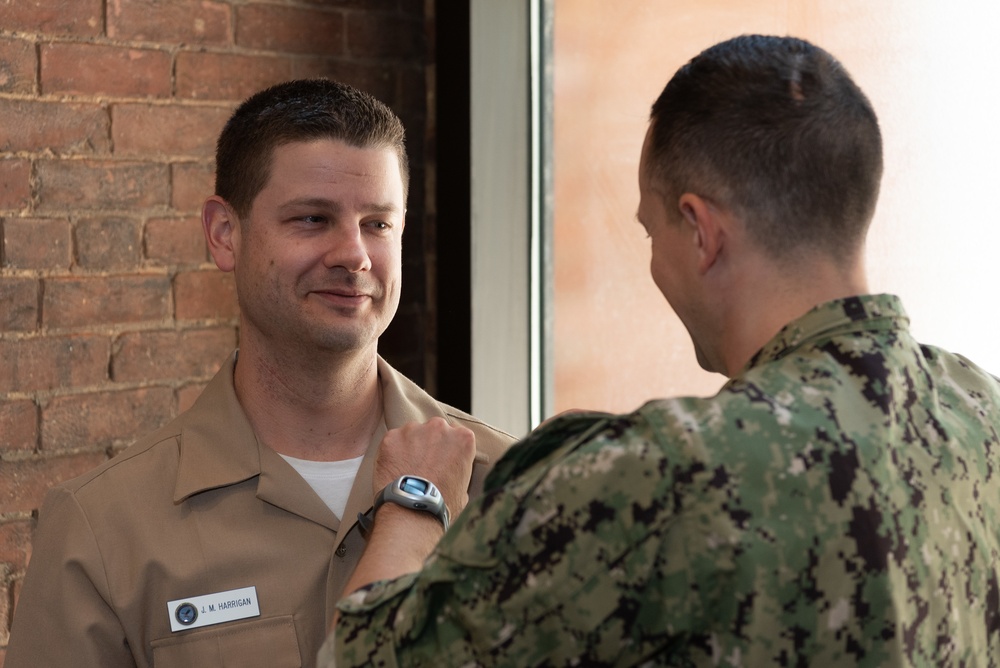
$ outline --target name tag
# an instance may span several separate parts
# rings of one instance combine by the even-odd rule
[[[260,616],[259,606],[255,586],[248,587],[167,602],[171,631],[175,632]]]

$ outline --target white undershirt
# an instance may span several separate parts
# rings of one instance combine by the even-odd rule
[[[352,459],[337,461],[315,461],[299,459],[281,454],[280,456],[298,472],[340,520],[343,516],[350,492],[364,455]]]

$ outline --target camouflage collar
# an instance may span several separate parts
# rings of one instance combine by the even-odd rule
[[[812,343],[851,331],[868,331],[890,329],[907,329],[909,321],[900,299],[893,294],[855,296],[823,303],[815,307],[783,328],[751,358],[738,375],[742,375],[751,369],[781,358],[807,342]]]

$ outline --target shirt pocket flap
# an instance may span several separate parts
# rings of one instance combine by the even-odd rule
[[[282,616],[239,623],[219,625],[152,641],[154,664],[157,668],[191,668],[195,666],[211,666],[239,668],[300,668],[302,662],[292,616]]]

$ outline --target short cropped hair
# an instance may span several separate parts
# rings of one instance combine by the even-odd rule
[[[709,48],[688,62],[674,75],[652,107],[649,158],[650,173],[671,198],[689,191],[715,201],[743,218],[752,239],[774,259],[790,258],[795,250],[819,250],[845,261],[860,250],[876,207],[882,171],[882,142],[877,117],[868,99],[833,55],[796,37],[738,36]]]
[[[217,142],[215,194],[227,201],[242,220],[248,216],[255,198],[268,182],[274,149],[286,143],[322,139],[335,139],[357,148],[391,148],[397,152],[405,197],[408,190],[409,174],[403,123],[387,106],[369,94],[342,83],[323,79],[306,79],[285,82],[263,90],[251,96],[239,106],[224,127]]]

